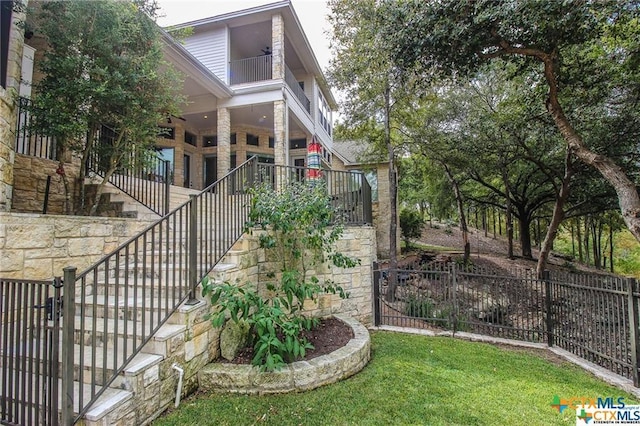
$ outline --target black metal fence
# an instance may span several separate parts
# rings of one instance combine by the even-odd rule
[[[108,178],[108,182],[162,217],[170,211],[170,186],[172,182],[171,164],[148,150],[137,152],[133,151],[121,161],[116,171]],[[109,161],[108,148],[113,142],[115,134],[108,126],[102,126],[94,140],[95,146],[87,160],[86,167],[87,173],[92,172],[104,178],[109,168]]]
[[[32,129],[31,124],[34,116],[30,108],[31,101],[27,98],[21,97],[18,100],[18,113],[16,130],[15,151],[16,153],[35,157],[53,160],[57,160],[56,142],[54,137],[40,134]]]
[[[640,299],[635,280],[605,275],[566,274],[546,272],[543,279],[538,279],[533,271],[496,272],[482,267],[449,263],[416,266],[395,271],[397,286],[390,286],[392,271],[376,268],[374,275],[375,324],[438,330],[462,331],[492,336],[558,346],[584,359],[599,365],[617,374],[632,379],[638,387],[638,307]]]
[[[0,423],[10,425],[58,425],[60,345],[61,297],[61,280],[43,281],[0,279]]]
[[[333,205],[342,222],[354,225],[365,224],[372,224],[371,188],[364,174],[360,172],[326,170],[312,169],[302,167],[280,166],[272,164],[258,163],[256,177],[261,182],[266,182],[275,188],[283,188],[287,182],[296,181],[306,181],[312,179],[321,180],[325,183]]]

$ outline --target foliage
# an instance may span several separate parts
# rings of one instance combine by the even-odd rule
[[[400,213],[399,219],[402,235],[405,243],[405,247],[410,248],[411,244],[411,239],[415,239],[420,237],[422,233],[422,229],[424,224],[424,220],[420,211],[410,208],[403,208]]]
[[[87,1],[74,0],[44,2],[36,16],[37,29],[49,45],[38,65],[45,77],[35,85],[33,104],[35,115],[34,125],[40,133],[54,136],[63,152],[71,151],[82,154],[84,161],[95,151],[101,156],[106,180],[118,167],[133,167],[131,160],[137,161],[153,148],[158,134],[158,124],[170,114],[178,114],[178,106],[183,99],[178,91],[181,85],[177,75],[163,57],[161,31],[154,21],[157,6],[153,0],[120,1]],[[99,138],[103,124],[113,130],[113,138]]]
[[[301,333],[305,330],[309,330],[317,324],[317,320],[304,314],[304,302],[308,300],[316,301],[321,292],[337,294],[342,298],[349,297],[343,288],[328,280],[321,283],[317,276],[309,274],[312,269],[316,271],[324,264],[342,268],[351,268],[359,264],[359,260],[348,257],[336,249],[336,243],[344,231],[342,224],[334,223],[337,216],[326,187],[323,183],[292,182],[281,191],[274,190],[266,183],[251,190],[252,199],[249,220],[246,225],[248,233],[259,231],[259,242],[274,266],[267,274],[268,280],[254,289],[227,283],[219,285],[208,279],[203,284],[203,295],[210,297],[214,310],[210,317],[214,326],[221,327],[229,315],[232,321],[247,321],[253,332],[254,357],[252,363],[260,366],[263,370],[272,371],[300,357],[304,357],[307,349],[313,348]]]
[[[200,393],[184,401],[180,407],[154,422],[154,426],[244,425],[258,423],[284,425],[399,425],[427,424],[436,426],[453,425],[575,425],[575,412],[568,409],[561,413],[551,407],[553,396],[580,395],[590,397],[609,395],[625,397],[625,404],[635,404],[638,398],[605,383],[591,374],[568,362],[550,361],[548,356],[539,356],[537,351],[494,346],[487,344],[443,337],[431,337],[376,331],[371,334],[373,357],[365,369],[349,379],[308,392],[273,395],[244,395]],[[514,391],[515,384],[523,391]]]

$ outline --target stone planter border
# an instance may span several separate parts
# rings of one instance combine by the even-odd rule
[[[281,393],[309,390],[344,379],[360,371],[368,362],[370,358],[370,337],[367,329],[356,320],[346,315],[333,315],[352,328],[354,336],[345,346],[329,354],[314,358],[308,361],[299,361],[289,364],[278,371],[272,372],[260,372],[256,366],[222,363],[210,363],[198,372],[199,389],[211,392],[222,392],[252,394]]]

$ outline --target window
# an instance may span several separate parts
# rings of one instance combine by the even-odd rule
[[[193,146],[197,146],[197,136],[192,133],[185,131],[184,137],[185,143],[187,143]]]
[[[163,126],[159,126],[159,137],[167,139],[175,139],[175,128],[173,127]]]
[[[203,136],[203,147],[213,147],[217,146],[217,135],[205,135],[207,136]]]
[[[307,143],[306,138],[299,138],[297,139],[291,139],[290,142],[290,149],[294,149],[305,148],[307,147]]]
[[[331,111],[327,102],[324,97],[320,91],[318,91],[318,120],[320,124],[330,136],[332,131],[331,124]]]
[[[231,145],[235,145],[237,143],[236,138],[236,133],[232,133],[230,136],[230,143]]]
[[[251,134],[247,134],[247,145],[258,146],[259,146],[259,137],[255,135]]]
[[[274,148],[275,146],[275,138],[271,136],[269,138],[269,148]]]

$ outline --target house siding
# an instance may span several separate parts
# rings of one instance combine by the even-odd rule
[[[219,78],[226,83],[228,83],[227,73],[228,53],[228,32],[226,27],[190,36],[185,41],[185,48],[205,66]]]

